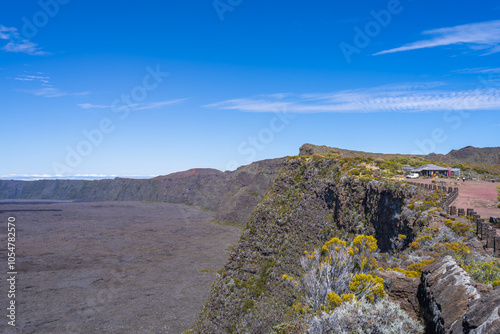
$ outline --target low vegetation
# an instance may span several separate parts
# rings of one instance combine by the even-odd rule
[[[420,158],[390,157],[390,158],[343,156],[333,152],[289,157],[276,182],[259,204],[228,264],[220,271],[218,280],[200,318],[196,332],[215,330],[230,332],[241,332],[248,328],[259,328],[267,333],[271,327],[275,333],[349,333],[353,332],[374,333],[423,333],[423,328],[396,304],[390,301],[384,288],[385,271],[413,278],[420,277],[424,267],[449,254],[479,282],[493,286],[500,284],[500,265],[496,259],[474,253],[469,246],[475,239],[474,227],[467,217],[444,220],[440,204],[446,195],[443,191],[429,191],[386,176],[402,175],[400,169],[402,165],[418,166],[430,162]]]
[[[351,333],[355,332],[372,333],[423,333],[423,327],[416,321],[412,319],[396,304],[388,300],[384,288],[384,280],[374,273],[378,263],[376,259],[378,250],[377,241],[373,236],[357,235],[349,242],[337,238],[333,238],[324,244],[321,249],[309,253],[307,250],[301,260],[301,264],[305,272],[303,276],[296,278],[284,274],[282,278],[291,284],[302,292],[303,298],[294,305],[297,318],[294,322],[299,323],[306,327],[309,333],[327,333],[333,331],[337,333]],[[284,333],[285,324],[276,327],[276,333]]]

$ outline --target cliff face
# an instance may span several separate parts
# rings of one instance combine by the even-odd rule
[[[95,201],[154,201],[176,203],[187,203],[196,205],[216,211],[216,219],[236,222],[242,224],[246,223],[258,202],[269,188],[286,159],[280,158],[256,162],[231,172],[223,172],[211,169],[191,170],[150,179],[130,179],[118,178],[111,180],[86,181],[80,180],[51,180],[29,181],[0,180],[0,199],[49,199]]]
[[[271,188],[255,210],[237,246],[232,252],[229,259],[212,288],[211,294],[194,327],[196,333],[222,333],[227,332],[250,333],[269,333],[273,325],[291,317],[291,307],[298,293],[282,280],[282,274],[300,276],[300,258],[306,250],[317,248],[331,237],[349,233],[371,233],[377,237],[382,252],[390,246],[389,239],[395,235],[406,234],[411,241],[416,220],[403,219],[401,213],[406,200],[421,190],[405,184],[376,181],[363,181],[353,177],[346,177],[341,170],[345,160],[314,157],[290,158]]]

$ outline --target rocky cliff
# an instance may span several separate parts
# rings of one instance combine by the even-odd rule
[[[427,325],[427,333],[451,333],[495,334],[500,333],[500,288],[491,292],[491,287],[478,283],[449,255],[424,268],[418,293],[423,315]]]
[[[298,298],[297,291],[283,282],[282,277],[284,273],[294,276],[301,274],[299,259],[305,250],[316,248],[334,236],[346,236],[350,233],[366,233],[375,235],[382,250],[387,250],[390,246],[392,237],[402,234],[408,235],[408,241],[412,241],[415,225],[422,223],[416,218],[407,218],[402,212],[409,199],[422,190],[402,183],[362,179],[350,176],[352,166],[362,163],[363,159],[341,158],[327,158],[316,156],[291,157],[273,185],[256,209],[247,225],[238,245],[232,252],[228,261],[222,270],[212,288],[212,292],[193,329],[196,333],[270,333],[273,326],[292,317],[292,304]]]

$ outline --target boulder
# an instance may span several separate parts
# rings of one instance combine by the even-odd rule
[[[478,300],[474,300],[471,304],[463,319],[463,325],[464,333],[479,334],[496,334],[500,333],[500,289],[496,289]]]
[[[469,274],[463,270],[451,256],[446,257],[431,264],[423,268],[418,293],[418,298],[420,302],[423,316],[429,333],[436,333],[443,334],[463,332],[462,319],[468,309],[469,303],[482,297],[476,288],[476,284]]]
[[[393,271],[376,271],[376,275],[384,279],[384,287],[390,300],[399,304],[402,309],[412,318],[416,320],[420,320],[420,306],[417,297],[417,293],[420,279],[416,277],[413,278],[407,277],[403,274]]]

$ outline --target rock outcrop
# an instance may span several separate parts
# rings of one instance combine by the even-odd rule
[[[496,289],[479,299],[473,301],[464,317],[463,322],[464,333],[479,334],[496,334],[500,333],[500,289]]]
[[[422,309],[422,314],[426,323],[427,333],[449,334],[464,333],[464,328],[462,322],[464,316],[468,310],[469,303],[481,298],[480,294],[476,288],[476,284],[469,274],[463,270],[451,256],[446,257],[431,264],[423,268],[419,289],[418,296]]]
[[[338,170],[347,162],[334,159],[307,157],[290,158],[273,185],[254,212],[236,248],[231,252],[229,260],[220,272],[209,297],[193,329],[197,333],[270,333],[273,326],[292,316],[292,305],[298,297],[298,291],[283,281],[282,275],[287,274],[295,277],[301,275],[300,258],[306,250],[313,250],[338,233],[371,233],[375,235],[382,250],[390,248],[390,238],[399,234],[406,234],[411,240],[415,221],[408,221],[400,215],[406,199],[421,190],[408,184],[379,181],[363,181],[354,177],[346,177]]]
[[[390,300],[397,303],[409,316],[416,320],[420,320],[420,304],[418,300],[417,295],[420,279],[417,277],[408,277],[401,273],[394,271],[376,271],[376,275],[384,279],[384,287]]]

